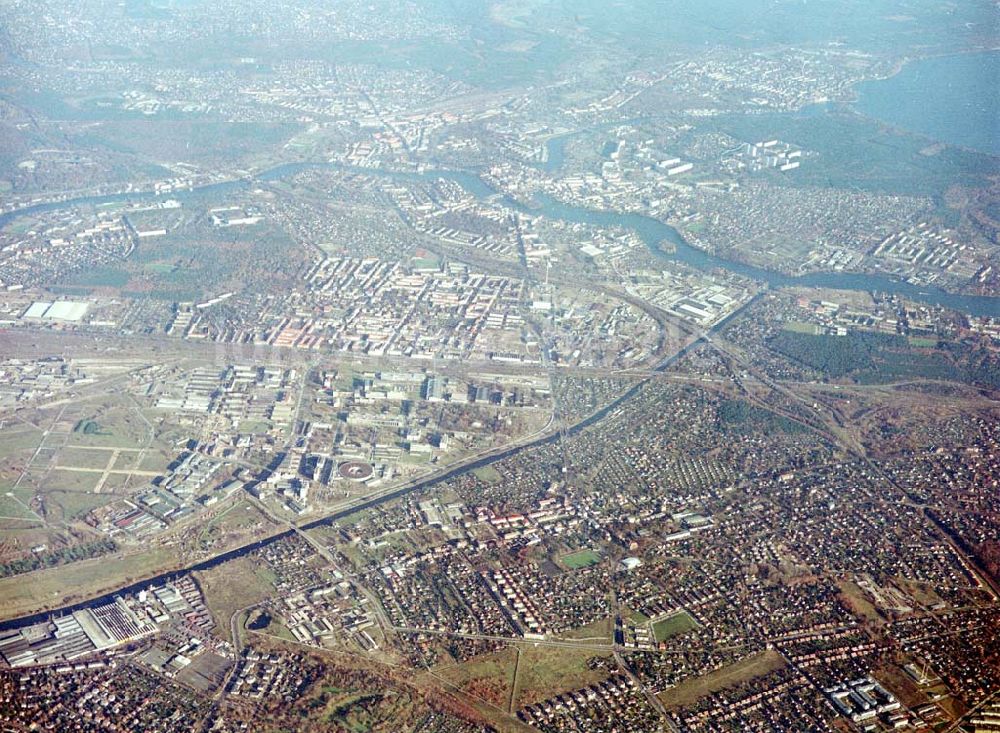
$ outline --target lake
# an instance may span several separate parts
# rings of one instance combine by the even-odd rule
[[[902,129],[929,137],[937,141],[1000,156],[1000,51],[937,57],[911,62],[890,79],[866,82],[858,85],[859,98],[854,106],[863,114]]]

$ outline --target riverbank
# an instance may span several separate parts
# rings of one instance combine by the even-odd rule
[[[952,293],[929,286],[919,286],[882,275],[845,272],[827,272],[802,275],[788,275],[708,253],[691,245],[675,228],[644,214],[601,211],[564,203],[543,194],[535,195],[540,207],[529,208],[492,187],[477,174],[469,171],[426,169],[419,171],[399,171],[383,169],[355,168],[333,163],[304,162],[283,164],[261,172],[251,179],[237,179],[169,195],[182,200],[195,196],[249,187],[258,181],[281,180],[308,169],[331,168],[399,180],[425,180],[446,179],[456,183],[481,200],[498,197],[509,207],[522,212],[575,223],[582,223],[598,227],[622,227],[634,230],[654,255],[669,260],[676,260],[701,271],[725,270],[766,284],[772,288],[795,287],[816,287],[897,295],[919,303],[945,307],[971,316],[1000,318],[1000,298]],[[42,204],[0,216],[0,226],[4,226],[15,218],[39,211],[78,205],[99,205],[103,203],[160,198],[157,193],[132,196],[85,197],[55,204]],[[675,251],[668,252],[658,245],[664,241],[671,243]]]

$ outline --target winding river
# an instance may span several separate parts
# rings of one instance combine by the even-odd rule
[[[1000,298],[954,294],[931,286],[919,286],[883,275],[836,272],[815,273],[798,276],[787,275],[708,253],[690,245],[676,229],[654,218],[639,214],[595,210],[564,203],[546,195],[535,195],[536,207],[529,208],[492,188],[475,173],[467,171],[433,169],[420,172],[400,172],[323,163],[285,163],[257,174],[255,178],[216,183],[164,195],[151,192],[86,197],[28,207],[0,215],[0,228],[21,216],[78,205],[91,205],[171,198],[180,200],[247,189],[256,181],[280,180],[308,169],[326,167],[400,180],[424,180],[445,179],[455,182],[481,200],[499,197],[504,204],[519,211],[555,219],[601,227],[624,227],[635,231],[654,254],[665,259],[678,261],[702,271],[723,270],[766,283],[773,288],[794,286],[826,288],[900,295],[916,302],[942,306],[973,316],[1000,317]],[[570,135],[551,140],[550,162],[562,160],[561,147]],[[659,246],[665,240],[674,246],[674,252],[666,252]]]
[[[973,315],[1000,316],[1000,299],[949,294],[942,291],[929,291],[884,277],[838,273],[821,274],[793,277],[761,269],[708,254],[689,245],[675,229],[655,219],[641,215],[596,211],[565,204],[548,197],[538,197],[539,208],[529,209],[499,193],[472,172],[432,170],[419,173],[406,173],[364,169],[350,169],[369,175],[381,175],[401,180],[444,178],[455,182],[482,200],[499,197],[508,205],[525,212],[602,227],[627,227],[634,230],[655,254],[707,271],[722,269],[768,283],[772,287],[795,285],[897,293],[921,302],[939,304]],[[115,595],[137,591],[192,571],[211,568],[289,536],[293,530],[288,530],[180,569],[138,582],[99,597],[27,616],[0,621],[0,631],[100,603]],[[558,432],[451,469],[443,473],[392,489],[304,525],[303,529],[329,524],[358,511],[440,483],[458,475],[501,460],[520,451],[560,439]],[[296,164],[281,165],[261,173],[254,179],[211,184],[188,191],[171,193],[169,197],[181,200],[248,189],[256,181],[281,179],[310,168],[325,167],[329,164]],[[130,193],[80,198],[51,204],[43,204],[0,215],[0,227],[21,216],[78,205],[98,205],[117,202],[151,200],[165,197],[152,193]],[[575,434],[602,419],[634,395],[646,381],[642,380],[599,411],[573,426],[569,432]],[[703,339],[699,339],[658,366],[662,371]],[[676,246],[676,251],[668,254],[658,246],[663,239]],[[733,315],[710,330],[716,331],[737,314]]]

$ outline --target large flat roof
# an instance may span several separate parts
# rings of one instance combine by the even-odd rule
[[[23,318],[41,319],[45,313],[52,305],[50,302],[44,302],[40,301],[32,303],[30,307],[23,313]]]
[[[24,313],[22,317],[26,319],[35,319],[57,321],[78,322],[85,316],[89,308],[89,303],[85,302],[67,300],[54,302],[40,301],[34,302]]]
[[[68,301],[59,301],[53,303],[44,314],[43,318],[47,320],[78,321],[82,319],[90,306],[86,302]]]

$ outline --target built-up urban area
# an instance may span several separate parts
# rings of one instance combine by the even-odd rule
[[[850,2],[835,13],[814,3],[691,3],[361,2],[3,0],[0,16],[0,728],[13,731],[542,733],[993,731],[1000,715],[1000,246],[995,155],[886,124],[862,111],[863,89],[897,79],[921,59],[996,49],[989,3]]]

